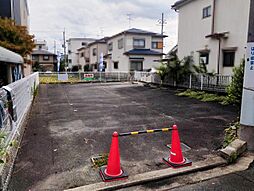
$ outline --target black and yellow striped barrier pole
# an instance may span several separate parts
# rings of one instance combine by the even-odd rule
[[[126,136],[135,135],[149,133],[163,132],[167,132],[171,130],[175,130],[172,128],[163,128],[161,129],[156,129],[148,130],[136,131],[124,133],[119,133],[119,136]]]

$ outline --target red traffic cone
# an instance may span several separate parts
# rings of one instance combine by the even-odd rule
[[[178,129],[176,125],[173,125],[172,131],[172,135],[170,155],[168,158],[163,158],[163,161],[170,166],[174,168],[178,168],[186,166],[188,166],[192,165],[192,161],[191,161],[186,158],[184,158],[182,152],[181,147],[180,140],[178,132]]]
[[[104,182],[112,181],[115,180],[123,179],[128,177],[128,174],[124,171],[121,169],[120,162],[120,156],[118,138],[118,133],[116,132],[114,132],[112,136],[112,141],[109,156],[108,160],[107,167],[104,166],[100,168],[100,174]]]

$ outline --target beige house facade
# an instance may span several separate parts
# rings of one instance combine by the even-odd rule
[[[246,50],[247,34],[249,19],[250,0],[179,0],[171,7],[179,13],[178,40],[178,55],[181,60],[186,56],[193,56],[195,64],[203,63],[206,64],[208,71],[224,75],[231,75],[233,67],[240,64],[241,60],[245,58]]]
[[[133,28],[128,30],[124,31],[109,38],[107,43],[108,49],[106,57],[107,65],[106,71],[113,72],[118,72],[141,71],[145,71],[159,66],[163,55],[163,40],[166,36],[151,32]]]

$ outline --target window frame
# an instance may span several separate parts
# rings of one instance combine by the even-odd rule
[[[143,61],[131,61],[130,64],[130,71],[143,71],[143,65],[144,65]],[[138,64],[136,63],[141,64],[141,69],[139,70],[140,69],[134,70],[138,67],[135,67],[135,69],[132,68],[132,64]]]
[[[204,19],[210,17],[212,14],[212,6],[210,5],[205,7],[204,7],[202,11],[202,19]]]
[[[113,62],[113,67],[114,67],[114,69],[119,69],[119,61],[115,61],[115,62]],[[116,64],[118,64],[116,65]],[[116,66],[117,66],[117,67]]]
[[[50,55],[43,55],[43,59],[44,61],[48,61],[50,59],[49,56]]]
[[[92,50],[92,54],[93,56],[97,56],[97,48],[93,48]]]
[[[122,49],[123,47],[123,38],[122,38],[118,40],[118,49]]]
[[[209,63],[209,52],[200,52],[199,55],[199,64],[203,64],[208,65]],[[204,57],[206,58],[206,62],[205,63],[201,63],[201,58]]]
[[[108,45],[108,51],[111,51],[109,52],[113,51],[113,42],[110,42]]]
[[[133,38],[133,48],[137,48],[140,49],[145,48],[146,45],[145,38]],[[135,40],[136,42],[139,41],[137,42],[143,41],[144,43],[145,44],[141,45],[138,43],[140,45],[135,45]]]
[[[235,63],[235,55],[236,51],[230,50],[223,50],[223,67],[234,67]],[[229,64],[225,62],[228,61],[228,59],[226,59],[226,55],[229,56],[229,63]],[[230,55],[231,54],[233,55]]]

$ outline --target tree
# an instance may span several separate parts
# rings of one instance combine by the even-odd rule
[[[25,57],[30,54],[35,46],[34,42],[33,41],[34,37],[33,35],[29,35],[27,28],[24,26],[15,25],[15,21],[5,18],[4,19],[0,18],[0,46],[4,47],[10,50],[19,54],[23,57]]]

